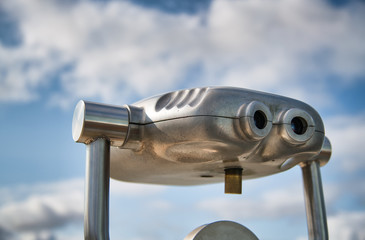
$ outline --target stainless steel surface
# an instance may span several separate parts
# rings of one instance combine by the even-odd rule
[[[318,113],[305,103],[285,97],[243,89],[218,87],[219,88],[200,88],[177,91],[150,98],[128,106],[121,107],[80,101],[75,110],[72,127],[74,141],[87,144],[85,227],[85,239],[109,239],[108,226],[108,218],[109,176],[124,181],[173,185],[192,185],[226,181],[226,193],[241,193],[242,180],[265,176],[285,171],[298,164],[302,167],[306,200],[307,216],[310,239],[328,239],[325,209],[319,167],[327,163],[331,155],[331,144],[325,136],[323,123]],[[187,236],[186,240],[219,239],[258,239],[248,229],[236,223],[223,221],[200,227]]]
[[[99,138],[87,145],[86,166],[85,199],[84,222],[84,229],[85,239],[90,240],[109,240],[109,183],[110,175],[109,177],[110,169],[109,163],[110,157],[110,145],[108,140],[101,138]]]
[[[258,240],[254,233],[253,233],[247,228],[237,223],[230,221],[220,221],[205,225],[204,225],[192,231],[189,235],[184,238],[184,240]]]
[[[264,104],[260,102],[256,101],[252,101],[248,104],[242,105],[238,113],[239,119],[240,129],[245,136],[249,139],[254,140],[260,140],[268,135],[272,128],[273,118],[270,109]]]
[[[313,160],[319,161],[321,167],[327,164],[330,159],[332,152],[332,147],[330,142],[328,138],[326,136],[325,138],[322,147],[321,151],[320,152],[317,156],[315,156]]]
[[[287,111],[286,111],[282,118],[282,122],[284,127],[281,131],[286,131],[282,133],[283,138],[289,142],[287,143],[296,143],[300,144],[305,142],[307,141],[312,137],[315,130],[315,125],[313,120],[311,116],[306,112],[300,109],[294,108],[291,109]],[[293,128],[298,124],[302,124],[302,128],[301,126],[296,132]],[[299,123],[295,124],[295,119]]]
[[[240,168],[232,168],[228,169],[225,169],[225,193],[228,194],[241,194],[242,192],[242,169]]]
[[[297,157],[293,157],[286,160],[280,167],[283,171],[292,168],[292,167],[302,163],[313,161],[318,161],[320,162],[320,166],[324,166],[329,160],[331,156],[332,149],[331,148],[331,144],[328,138],[324,136],[324,141],[323,141],[321,150],[316,154],[310,156],[306,155]]]
[[[129,113],[127,107],[122,107],[110,105],[81,101],[80,100],[75,109],[72,124],[72,132],[74,141],[79,142],[86,143],[86,144],[91,142],[96,138],[103,137],[109,139],[112,146],[122,146],[129,131]]]
[[[320,165],[319,161],[310,161],[302,164],[302,171],[303,177],[305,198],[307,219],[308,230],[309,240],[328,240],[328,234],[326,214],[324,198],[321,179],[320,170]]]
[[[184,90],[168,93],[150,98],[127,106],[130,115],[129,133],[122,147],[111,147],[111,177],[124,181],[176,185],[190,185],[223,182],[225,178],[225,168],[242,168],[242,179],[256,178],[282,172],[319,154],[324,140],[324,127],[320,116],[313,108],[302,102],[281,96],[237,88],[213,87]]]

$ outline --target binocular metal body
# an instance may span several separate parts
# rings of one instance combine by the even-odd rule
[[[331,154],[331,146],[325,135],[324,126],[320,116],[313,108],[302,102],[281,96],[238,88],[222,87],[209,87],[176,91],[149,98],[130,105],[116,106],[80,101],[76,107],[73,122],[73,139],[88,145],[87,168],[104,161],[103,169],[92,169],[87,177],[87,199],[93,198],[89,194],[98,194],[91,187],[98,177],[96,171],[103,171],[102,181],[106,189],[105,181],[109,181],[109,176],[122,181],[171,185],[191,185],[226,182],[226,193],[240,193],[242,180],[261,177],[285,171],[297,165],[302,166],[305,185],[312,189],[315,184],[322,191],[320,176],[313,180],[313,174],[319,174],[319,167],[327,163]],[[324,225],[325,215],[323,195],[321,191],[320,208],[313,211],[312,215],[321,212],[322,225],[311,232],[328,232]],[[313,199],[307,199],[309,204],[313,205]]]

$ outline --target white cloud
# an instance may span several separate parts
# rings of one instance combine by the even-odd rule
[[[57,182],[30,184],[26,184],[13,187],[6,187],[0,188],[0,193],[2,197],[0,204],[0,236],[4,235],[11,239],[11,236],[16,236],[16,239],[43,240],[56,238],[57,239],[69,239],[80,234],[82,227],[84,204],[84,179],[72,179]],[[111,180],[110,188],[111,186],[110,194],[112,198],[118,197],[138,199],[153,195],[161,194],[167,187],[119,182]],[[168,211],[171,206],[169,202],[157,199],[149,202],[148,209],[154,208],[160,211]],[[78,231],[68,231],[67,228],[71,225],[78,225]],[[58,230],[63,229],[63,231]]]
[[[130,197],[140,197],[154,195],[161,193],[166,190],[167,186],[155,185],[149,185],[145,184],[131,183],[123,182],[111,179],[110,182],[110,194],[115,196]]]
[[[32,53],[46,53],[40,61],[43,64],[47,62],[54,62],[53,71],[68,64],[72,64],[72,69],[60,75],[62,88],[60,95],[56,95],[55,99],[62,100],[67,104],[68,97],[99,97],[106,101],[121,99],[125,100],[132,95],[145,94],[152,88],[166,88],[174,82],[170,79],[178,79],[189,61],[176,55],[180,50],[172,50],[177,44],[166,45],[166,40],[171,41],[176,32],[176,26],[180,27],[184,33],[198,23],[198,17],[191,19],[186,16],[172,16],[134,6],[125,2],[111,2],[106,5],[88,2],[83,2],[75,4],[70,7],[60,8],[54,1],[46,3],[39,1],[19,1],[12,4],[9,8],[21,16],[19,24],[24,38],[24,43],[20,48],[19,52],[25,50],[24,55],[28,52],[30,60],[37,60],[36,55],[31,59]],[[31,77],[27,72],[20,72],[9,63],[8,68],[4,68],[5,76],[5,82],[18,82],[21,90],[33,90],[26,85]],[[47,69],[37,68],[39,77],[35,85],[40,84],[40,79],[46,75]],[[26,63],[26,56],[15,60],[22,68]],[[21,93],[11,85],[7,87],[8,92]],[[7,55],[17,55],[17,50],[6,50]],[[12,74],[19,74],[22,78],[12,78]],[[182,41],[176,36],[177,40]]]
[[[53,103],[67,107],[78,98],[99,98],[103,101],[124,103],[134,97],[142,97],[183,86],[212,85],[232,85],[277,92],[310,101],[330,99],[321,104],[331,104],[331,94],[327,89],[328,84],[318,80],[325,78],[328,74],[338,75],[340,79],[347,81],[365,73],[364,66],[365,48],[362,42],[365,36],[365,32],[362,27],[364,20],[364,6],[360,4],[351,4],[346,7],[334,9],[320,1],[294,1],[282,0],[278,2],[262,1],[227,1],[219,0],[213,1],[209,10],[196,15],[170,14],[137,6],[127,2],[112,1],[104,3],[82,1],[69,4],[61,4],[57,1],[30,1],[19,0],[6,3],[5,8],[18,19],[23,42],[19,47],[10,49],[0,46],[2,66],[0,70],[3,75],[0,90],[1,101],[11,101],[30,100],[40,95],[40,88],[52,81],[59,81],[60,89],[54,90]],[[199,65],[201,69],[198,76],[186,76],[193,65]],[[51,80],[55,75],[59,80]]]
[[[216,55],[232,57],[232,54],[227,56],[223,51],[230,47],[235,60],[228,64],[226,73],[222,78],[223,83],[238,86],[247,86],[251,88],[269,90],[296,97],[317,104],[324,100],[329,103],[331,95],[326,89],[328,85],[323,80],[328,73],[349,77],[348,73],[357,74],[364,74],[362,68],[358,63],[363,61],[365,49],[360,42],[364,37],[364,31],[353,29],[359,26],[359,19],[351,15],[354,11],[350,9],[335,10],[327,6],[324,2],[316,1],[284,1],[277,2],[255,1],[216,1],[213,6],[211,15],[214,32],[217,38],[221,37],[223,42],[220,46],[224,46],[221,53]],[[353,40],[353,45],[344,44]],[[354,62],[350,64],[345,61]]]
[[[326,129],[326,134],[329,138],[331,142],[332,146],[333,152],[330,162],[330,164],[334,166],[342,172],[344,171],[348,173],[364,170],[365,166],[365,161],[362,150],[363,146],[363,139],[365,135],[365,114],[355,114],[353,115],[345,115],[335,116],[329,119],[325,119]]]
[[[265,191],[261,191],[255,198],[245,198],[233,199],[226,197],[210,199],[205,200],[198,203],[197,207],[202,210],[208,211],[216,214],[219,218],[239,220],[265,219],[275,219],[279,218],[305,216],[303,192],[301,186],[293,187],[293,186],[286,189],[278,189]]]
[[[330,239],[337,240],[356,240],[365,239],[365,211],[359,211],[357,212],[342,212],[332,216],[328,216],[328,221],[329,235]]]
[[[12,197],[13,201],[4,202],[0,207],[0,225],[12,231],[21,232],[35,231],[36,232],[48,229],[56,228],[67,224],[74,221],[80,221],[83,217],[83,186],[80,182],[80,180],[72,180],[63,182],[43,184],[23,186],[7,191],[14,192]]]
[[[40,229],[46,229],[61,226],[72,221],[81,219],[83,215],[83,203],[82,205],[83,194],[71,191],[72,192],[52,195],[45,194],[41,196],[33,196],[21,202],[7,204],[0,209],[1,216],[2,224],[16,231],[36,231]]]
[[[221,197],[208,198],[202,201],[197,204],[198,211],[204,212],[208,212],[221,219],[228,219],[240,222],[246,222],[254,220],[277,221],[284,219],[290,219],[293,223],[297,223],[306,218],[303,189],[301,185],[293,185],[293,179],[288,179],[284,182],[290,182],[291,186],[283,186],[287,188],[278,188],[278,183],[280,186],[280,181],[275,181],[274,177],[270,177],[274,179],[272,182],[265,182],[265,186],[256,186],[261,188],[255,195],[231,198],[227,196]],[[333,207],[338,207],[336,202],[344,193],[343,187],[341,183],[327,183],[326,179],[322,179],[325,184],[324,192],[327,210],[332,209],[331,211],[327,211],[327,220],[330,239],[357,240],[364,239],[365,235],[364,224],[365,226],[365,212],[361,210],[357,211],[347,211],[341,210],[337,211],[333,211]],[[308,239],[308,236],[296,236],[295,239],[299,240]],[[362,191],[361,188],[357,191]]]
[[[173,208],[173,204],[171,202],[164,200],[154,200],[156,201],[151,201],[146,204],[149,209],[153,209],[154,212],[160,212],[158,213],[165,212],[166,212],[172,209]]]

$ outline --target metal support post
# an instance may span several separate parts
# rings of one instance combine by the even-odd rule
[[[320,171],[320,165],[319,161],[309,161],[301,165],[303,177],[305,198],[307,220],[309,239],[312,240],[328,240],[328,233],[326,215],[325,205]]]
[[[109,240],[109,190],[110,168],[110,145],[118,147],[124,144],[129,128],[129,112],[127,108],[118,106],[101,104],[83,101],[80,101],[75,108],[72,125],[72,132],[74,140],[77,142],[85,143],[87,148],[86,161],[85,194],[84,234],[86,240]]]
[[[110,144],[108,140],[100,138],[87,145],[86,166],[85,191],[85,203],[84,226],[84,234],[86,240],[109,240],[109,197],[110,155]]]

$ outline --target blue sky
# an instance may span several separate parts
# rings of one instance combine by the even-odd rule
[[[81,99],[116,104],[129,104],[152,95],[184,88],[207,86],[231,86],[248,88],[292,97],[308,103],[318,110],[324,121],[327,135],[333,144],[333,157],[321,171],[326,199],[330,239],[365,239],[365,160],[363,154],[365,131],[365,4],[361,1],[280,0],[276,1],[255,0],[149,1],[142,0],[116,1],[5,0],[0,2],[0,210],[0,239],[41,240],[83,239],[83,182],[85,167],[85,146],[72,142],[71,125],[74,106]],[[223,195],[223,184],[191,187],[178,187],[135,184],[111,181],[111,206],[110,229],[111,239],[132,240],[167,240],[182,239],[197,226],[223,219],[234,220],[248,227],[261,239],[307,239],[303,194],[300,168],[296,167],[286,172],[273,176],[243,182],[243,195],[237,196]]]

